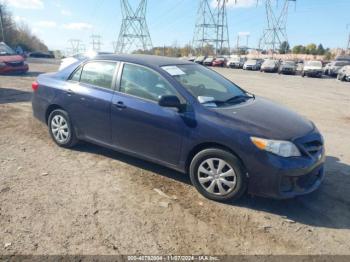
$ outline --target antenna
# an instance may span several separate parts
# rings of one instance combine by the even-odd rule
[[[129,53],[130,51],[139,50],[145,51],[153,48],[152,43],[146,20],[147,0],[141,0],[135,12],[132,8],[127,0],[120,0],[123,19],[118,39],[115,50],[116,53]]]
[[[92,50],[96,52],[102,51],[101,50],[101,44],[102,46],[101,40],[101,36],[99,35],[94,35],[94,34],[90,36],[91,40]]]
[[[288,41],[286,26],[287,26],[287,19],[289,6],[289,2],[296,2],[296,0],[281,0],[279,1],[283,1],[282,7],[278,8],[278,5],[275,10],[273,6],[273,0],[265,0],[265,7],[267,23],[267,29],[265,29],[263,35],[259,41],[259,49],[269,50],[275,53],[276,51],[284,41]],[[279,0],[275,1],[277,1],[277,4]]]
[[[197,15],[197,20],[195,26],[193,41],[193,46],[202,54],[208,55],[213,48],[216,55],[230,52],[229,43],[229,37],[227,19],[227,4],[228,0],[216,0],[216,6],[215,10],[212,10],[210,0],[200,0]]]

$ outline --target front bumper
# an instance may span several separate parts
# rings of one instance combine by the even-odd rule
[[[321,185],[325,175],[324,165],[325,159],[325,154],[322,137],[319,133],[315,132],[294,141],[302,153],[301,157],[284,158],[261,150],[256,151],[253,158],[250,163],[250,166],[247,166],[249,178],[248,192],[252,194],[271,198],[282,199],[291,198],[313,192]],[[315,150],[316,146],[310,145],[315,141],[320,141],[321,145]],[[310,143],[309,152],[300,145],[306,145]]]
[[[309,70],[311,71],[304,71],[304,74],[308,76],[315,77],[321,77],[323,75],[323,71],[315,71]]]

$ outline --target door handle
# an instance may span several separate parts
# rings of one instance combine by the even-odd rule
[[[66,92],[66,94],[70,95],[74,94],[73,90],[71,89],[67,89]]]
[[[114,106],[121,109],[125,109],[126,107],[126,105],[121,101],[117,101],[119,102],[113,103]]]

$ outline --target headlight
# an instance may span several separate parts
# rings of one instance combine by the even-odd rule
[[[301,154],[298,148],[291,142],[287,141],[271,140],[254,137],[251,137],[251,140],[255,146],[262,150],[264,150],[275,154],[284,157],[292,157],[301,156]]]

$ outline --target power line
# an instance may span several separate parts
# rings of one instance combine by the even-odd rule
[[[153,47],[146,20],[147,0],[141,0],[135,12],[129,4],[128,0],[120,0],[123,19],[119,35],[117,44],[115,50],[116,53],[128,53],[135,50],[140,50],[144,51],[149,50]]]

